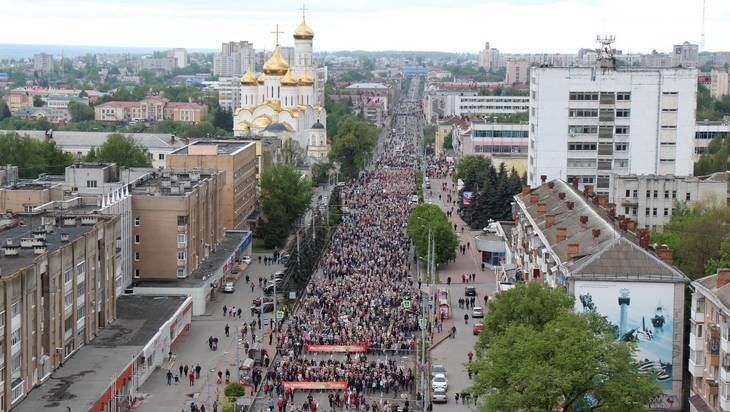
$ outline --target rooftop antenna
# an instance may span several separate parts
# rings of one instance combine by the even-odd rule
[[[602,36],[598,35],[595,40],[601,45],[597,50],[598,57],[597,62],[600,68],[606,70],[616,70],[616,65],[615,50],[612,45],[615,41],[615,35],[606,35]]]

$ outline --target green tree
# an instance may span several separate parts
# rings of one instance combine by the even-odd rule
[[[0,101],[0,121],[6,118],[10,118],[12,115],[8,106],[5,101]]]
[[[71,118],[72,122],[77,122],[93,120],[95,116],[94,109],[87,104],[72,101],[68,104],[68,108]]]
[[[122,167],[151,167],[151,161],[146,148],[138,143],[130,136],[126,136],[119,133],[113,133],[108,136],[106,141],[96,150],[96,154],[93,161],[106,162],[113,162]]]
[[[224,109],[220,107],[215,107],[209,112],[208,116],[208,120],[214,127],[225,130],[229,132],[233,132],[233,117],[232,113],[230,109]]]
[[[46,104],[45,103],[41,97],[42,96],[36,95],[34,95],[33,98],[33,106],[36,107],[42,107]]]
[[[471,191],[477,191],[479,186],[484,186],[482,177],[489,169],[492,165],[490,160],[482,156],[471,155],[465,156],[456,164],[456,179],[462,179],[464,183],[464,190]]]
[[[541,283],[531,282],[501,293],[490,302],[483,330],[476,345],[477,359],[468,366],[476,375],[470,391],[479,395],[483,402],[479,408],[484,411],[503,410],[546,411],[562,408],[570,410],[625,411],[644,411],[652,399],[661,392],[652,375],[639,372],[634,359],[635,344],[616,340],[613,325],[597,313],[574,313],[573,298],[560,289],[555,289]]]
[[[21,178],[36,178],[40,173],[58,174],[62,174],[65,168],[74,160],[71,154],[64,152],[56,146],[55,142],[35,139],[27,136],[21,136],[13,132],[0,135],[0,164],[10,164],[18,166],[19,170],[19,174]]]
[[[721,243],[720,248],[720,252],[718,258],[714,258],[709,260],[706,265],[706,274],[712,274],[716,273],[718,269],[725,268],[730,268],[730,238],[725,238]]]
[[[712,140],[708,146],[706,153],[702,155],[694,165],[694,176],[702,176],[711,174],[717,172],[722,172],[730,170],[730,137],[726,136],[718,136]]]
[[[416,249],[416,253],[419,257],[426,258],[428,251],[428,235],[430,230],[435,243],[435,259],[438,264],[445,263],[454,258],[458,244],[458,239],[454,230],[441,208],[435,205],[429,204],[421,204],[414,209],[409,218],[407,226],[407,232],[414,244]]]
[[[163,89],[163,96],[171,101],[178,102],[196,101],[201,97],[202,93],[200,89],[196,87],[188,86],[170,86]]]
[[[288,164],[294,167],[298,166],[302,162],[304,158],[304,152],[299,143],[294,138],[289,138],[283,142],[281,147],[282,161],[283,163]]]
[[[340,174],[348,179],[354,178],[365,164],[377,142],[377,136],[378,132],[376,128],[359,119],[348,117],[342,120],[338,127],[338,133],[334,140],[330,155],[330,159],[340,163]]]
[[[303,176],[290,165],[286,164],[276,164],[262,173],[259,184],[260,193],[259,200],[265,221],[264,233],[269,235],[264,239],[266,247],[281,247],[284,243],[289,230],[294,222],[309,206],[313,192],[311,181]]]
[[[449,150],[453,149],[453,137],[452,132],[449,132],[444,139],[443,146],[444,149]]]

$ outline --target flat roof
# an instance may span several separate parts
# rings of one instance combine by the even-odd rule
[[[27,398],[12,409],[16,411],[53,411],[66,412],[68,407],[73,412],[89,410],[110,386],[113,380],[117,376],[136,358],[165,322],[169,320],[184,303],[188,296],[168,296],[162,297],[152,296],[124,295],[117,299],[117,319],[110,325],[100,331],[98,336],[88,344],[82,347],[60,367],[54,371],[47,381],[30,391]]]
[[[166,196],[184,196],[190,193],[210,177],[222,173],[217,169],[165,169],[150,173],[135,182],[132,186],[130,192],[133,195]],[[192,180],[190,175],[195,173],[199,175],[197,180]],[[189,187],[184,187],[187,185],[181,185],[181,183],[189,183]],[[171,187],[175,187],[177,191],[173,192]],[[174,175],[176,180],[171,180]],[[162,184],[166,181],[166,185]]]
[[[12,275],[22,268],[31,265],[39,255],[34,255],[34,248],[23,248],[19,247],[21,238],[33,238],[32,231],[41,227],[43,213],[36,215],[16,215],[14,222],[15,226],[0,230],[0,249],[6,245],[7,240],[12,240],[14,245],[18,246],[19,256],[5,256],[4,253],[0,253],[0,270],[3,276],[8,275]],[[59,249],[63,246],[80,238],[93,229],[96,225],[81,225],[78,219],[75,226],[63,226],[63,222],[60,217],[58,223],[54,228],[52,232],[46,234],[46,240],[45,245],[49,254]],[[62,234],[69,234],[69,240],[61,240]],[[100,215],[98,219],[104,219]]]
[[[255,145],[255,142],[250,140],[199,140],[201,141],[196,141],[176,150],[171,153],[173,155],[187,155],[189,146],[217,146],[217,155],[233,155],[246,148],[252,145]]]

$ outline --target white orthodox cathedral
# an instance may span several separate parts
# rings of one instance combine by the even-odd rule
[[[279,137],[283,143],[288,139],[295,139],[307,157],[315,160],[325,158],[328,152],[326,133],[326,112],[321,101],[316,98],[314,76],[316,69],[313,65],[313,32],[306,23],[304,18],[293,34],[295,44],[293,67],[289,65],[280,52],[277,33],[277,45],[271,57],[265,62],[262,73],[257,76],[249,69],[241,78],[241,107],[234,111],[234,135],[244,137],[250,135],[273,136]]]

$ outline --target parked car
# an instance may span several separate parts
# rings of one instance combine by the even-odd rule
[[[439,364],[434,364],[436,365],[432,365],[431,372],[432,379],[435,375],[441,374],[446,375],[446,370],[444,366]]]
[[[266,302],[261,306],[251,306],[251,312],[255,314],[265,313],[269,313],[273,312],[273,302]]]
[[[234,282],[230,281],[224,283],[222,291],[224,293],[234,293],[235,291],[235,289]]]
[[[274,279],[279,278],[283,279],[285,272],[283,271],[278,271],[272,274],[271,273],[270,279]]]
[[[242,262],[247,264],[251,264],[252,260],[251,256],[243,256],[241,259]]]
[[[260,306],[261,304],[262,298],[260,297],[256,297],[252,300],[252,304],[256,306]],[[264,303],[269,303],[273,302],[273,298],[271,297],[264,297],[263,300]]]
[[[484,312],[482,307],[480,306],[475,306],[473,309],[472,314],[472,318],[483,318],[484,316]]]
[[[473,333],[474,335],[478,335],[481,333],[483,326],[484,325],[480,322],[478,322],[473,325]]]
[[[474,286],[466,286],[465,289],[465,293],[464,291],[465,296],[469,296],[469,297],[478,295],[477,294],[476,289]]]
[[[447,403],[448,401],[446,391],[447,390],[438,388],[439,389],[434,389],[432,393],[432,402],[435,403]]]
[[[448,389],[448,381],[445,375],[443,374],[436,374],[432,379],[432,390],[435,391],[438,389],[441,389],[445,391]]]

